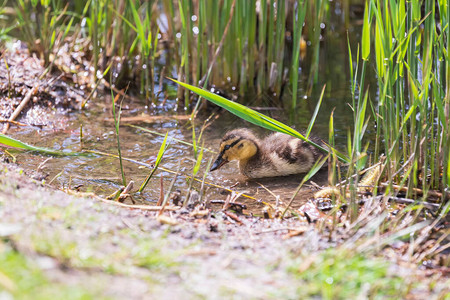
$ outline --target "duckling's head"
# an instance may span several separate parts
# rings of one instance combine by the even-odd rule
[[[245,161],[249,159],[255,155],[258,151],[259,145],[258,139],[250,130],[246,129],[237,129],[229,132],[224,136],[221,142],[220,148],[220,152],[216,160],[212,166],[210,172],[216,170],[232,160]]]

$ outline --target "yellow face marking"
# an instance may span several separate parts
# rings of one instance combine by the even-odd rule
[[[257,150],[256,145],[252,141],[237,137],[232,139],[222,142],[220,149],[220,153],[222,154],[223,159],[228,161],[237,160],[244,160],[248,159],[256,154]]]

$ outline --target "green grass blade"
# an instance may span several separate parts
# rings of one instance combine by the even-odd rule
[[[352,95],[354,98],[355,87],[356,83],[355,85],[353,66],[353,60],[350,43],[349,37],[347,31],[347,41],[348,47],[349,63],[349,67],[351,83],[351,89]]]
[[[364,13],[363,25],[362,40],[362,56],[363,60],[368,60],[370,53],[370,30],[369,11],[369,7],[370,7],[366,1]]]
[[[57,156],[91,156],[91,155],[87,153],[77,152],[71,152],[67,153],[60,151],[29,145],[25,143],[15,139],[7,136],[3,134],[0,134],[0,144],[15,148],[22,150],[24,150],[36,152],[43,154]]]
[[[194,178],[197,174],[200,168],[203,156],[203,149],[205,148],[201,147],[194,167],[192,173]]]
[[[271,130],[287,134],[298,138],[308,143],[325,152],[329,152],[331,151],[309,140],[299,132],[288,126],[276,120],[238,103],[230,101],[225,98],[210,92],[188,84],[169,78],[171,80],[186,88],[217,105],[229,111],[239,117],[258,126]],[[344,162],[349,162],[349,159],[337,151],[337,157]]]
[[[315,110],[311,119],[308,127],[306,133],[306,138],[308,139],[310,135],[312,128],[314,124],[319,110],[322,102],[326,85],[324,85],[318,102],[315,108]]]
[[[312,178],[322,167],[324,163],[328,160],[329,155],[319,160],[317,160],[310,170],[303,178],[301,182],[294,193],[285,209],[281,215],[280,217],[282,220],[284,216],[288,210],[292,203],[295,197],[298,193],[305,182]]]
[[[122,179],[122,183],[125,187],[127,185],[124,171],[122,158],[119,132],[120,124],[121,110],[121,106],[120,104],[119,112],[120,113],[116,114],[115,105],[115,101],[113,91],[111,88],[111,94],[112,110],[114,122],[114,126],[117,142],[117,147],[119,157],[120,167]]]
[[[160,163],[165,152],[170,144],[170,142],[168,143],[167,144],[168,134],[167,132],[166,135],[162,143],[160,148],[156,159],[155,164],[152,170],[145,180],[142,184],[138,191],[138,192],[142,192],[155,172],[157,169]]]

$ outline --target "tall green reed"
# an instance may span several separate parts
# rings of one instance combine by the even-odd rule
[[[116,136],[117,143],[117,147],[119,159],[120,169],[121,171],[122,183],[124,187],[127,185],[126,178],[124,170],[122,157],[120,141],[119,132],[120,125],[121,111],[122,105],[120,102],[118,114],[117,112],[116,114],[116,100],[118,100],[120,95],[119,94],[115,97],[114,98],[113,90],[111,90],[111,99],[112,111],[114,123],[114,128]]]
[[[16,18],[17,26],[20,31],[23,38],[31,52],[35,52],[41,55],[45,66],[50,65],[50,57],[54,52],[54,48],[67,34],[71,27],[74,20],[74,16],[71,17],[68,11],[69,5],[61,1],[55,1],[45,0],[41,1],[23,0],[19,0],[14,6],[16,14]]]
[[[301,40],[303,25],[307,9],[307,1],[303,1],[297,4],[297,14],[293,13],[293,40],[292,61],[290,75],[290,83],[292,87],[292,106],[294,109],[297,105],[297,99],[298,79],[299,71],[298,71],[300,55],[301,45]]]
[[[158,152],[154,165],[152,169],[149,174],[141,185],[138,191],[138,192],[142,192],[145,188],[154,174],[158,168],[161,162],[165,152],[169,146],[170,144],[170,138],[168,141],[168,132],[167,132]]]
[[[292,89],[293,106],[297,100],[300,43],[307,6],[311,15],[306,23],[314,46],[315,66],[311,69],[317,71],[320,25],[327,12],[326,0],[318,4],[310,0],[235,1],[161,0],[146,1],[138,0],[90,0],[84,3],[77,2],[66,5],[62,0],[44,1],[20,0],[16,5],[19,22],[30,48],[36,48],[35,38],[40,38],[41,46],[36,51],[42,54],[47,65],[54,51],[53,47],[65,28],[70,28],[72,44],[82,37],[90,40],[89,49],[82,49],[91,56],[94,77],[101,73],[112,63],[113,84],[123,88],[130,81],[136,84],[149,102],[155,103],[156,60],[162,59],[169,74],[175,67],[179,79],[195,85],[208,82],[223,89],[235,90],[241,95],[268,95],[276,100]],[[180,105],[187,108],[191,103],[188,92],[184,91],[183,95],[179,94],[179,99],[185,99]],[[167,54],[160,55],[160,47],[166,47]],[[220,40],[225,36],[223,46]]]
[[[319,61],[319,57],[321,34],[321,25],[324,21],[325,15],[328,11],[329,7],[329,1],[322,0],[316,1],[310,1],[309,9],[310,17],[306,20],[312,23],[309,32],[309,38],[311,41],[312,56],[309,76],[308,81],[308,86],[307,91],[308,95],[310,95],[315,84],[318,80]]]
[[[208,74],[207,70],[212,61],[221,39],[225,32],[228,22],[231,21],[221,53],[214,62],[215,64],[210,75],[210,83],[219,87],[236,89],[240,95],[258,95],[269,94],[272,98],[279,99],[287,86],[295,84],[293,102],[296,102],[297,95],[300,42],[306,9],[308,1],[298,1],[294,0],[284,1],[271,0],[266,2],[253,0],[245,1],[239,1],[225,0],[221,2],[213,1],[206,1],[178,0],[178,7],[165,10],[171,13],[171,20],[181,19],[181,26],[175,22],[171,24],[180,32],[180,42],[175,44],[180,47],[176,52],[176,57],[180,58],[179,64],[185,68],[180,69],[178,78],[197,86],[200,79],[204,79]],[[287,45],[287,36],[291,36],[292,55],[285,55],[285,49]],[[324,5],[319,9],[314,11],[319,19],[323,17]],[[313,25],[317,27],[314,31],[320,33],[320,21],[316,21]],[[184,106],[191,104],[184,93]],[[171,7],[170,0],[166,0],[165,7]],[[189,71],[192,77],[188,79]],[[309,4],[315,8],[316,4]],[[230,13],[234,9],[234,14]],[[191,14],[186,13],[190,10]]]
[[[408,2],[371,0],[366,3],[362,39],[362,68],[359,78],[359,92],[354,94],[354,104],[363,98],[366,64],[373,63],[377,76],[378,99],[372,114],[375,120],[377,136],[373,160],[377,160],[379,155],[383,153],[386,157],[385,172],[389,184],[385,193],[395,193],[393,183],[404,183],[407,188],[407,197],[413,197],[417,188],[423,191],[423,197],[427,197],[427,190],[438,190],[443,192],[443,199],[448,198],[449,174],[449,128],[448,110],[449,106],[449,86],[448,50],[450,30],[448,24],[448,6],[442,0],[437,7],[434,1],[427,0],[423,2],[423,14],[421,14],[422,1],[414,0]],[[358,150],[356,131],[353,142],[353,151]],[[351,88],[356,86],[356,78]]]

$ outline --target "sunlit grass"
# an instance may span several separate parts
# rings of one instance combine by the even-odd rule
[[[81,285],[72,283],[68,284],[61,282],[56,283],[51,281],[40,268],[34,259],[27,258],[26,256],[14,250],[6,243],[0,241],[0,289],[2,297],[14,299],[47,299],[51,298],[56,299],[106,299],[94,291],[90,291]]]
[[[378,82],[378,99],[372,99],[374,107],[372,117],[377,125],[377,136],[374,155],[371,163],[375,163],[381,154],[386,155],[385,174],[390,185],[386,190],[387,194],[395,193],[392,183],[401,182],[407,187],[407,197],[415,197],[414,188],[422,189],[424,199],[428,190],[438,190],[442,192],[442,201],[448,198],[447,190],[449,182],[447,174],[449,167],[447,158],[449,151],[449,121],[445,111],[449,108],[448,79],[448,38],[449,34],[448,19],[448,5],[441,3],[436,7],[434,1],[424,1],[425,12],[422,16],[420,12],[421,1],[402,2],[386,2],[370,0],[365,8],[362,42],[362,52],[363,66],[359,76],[359,100],[363,97],[363,90],[366,75],[365,70],[367,63],[375,65]],[[357,144],[363,138],[355,132],[353,143],[356,151],[360,148]],[[409,174],[405,179],[401,174]],[[357,84],[355,79],[353,86]]]
[[[292,268],[292,272],[296,274],[301,283],[297,291],[299,298],[343,299],[360,298],[404,298],[408,293],[410,286],[405,279],[393,273],[393,269],[389,271],[389,265],[386,261],[376,258],[368,258],[363,255],[353,253],[350,249],[339,248],[337,249],[330,249],[319,254],[303,257],[303,261],[298,268]]]

